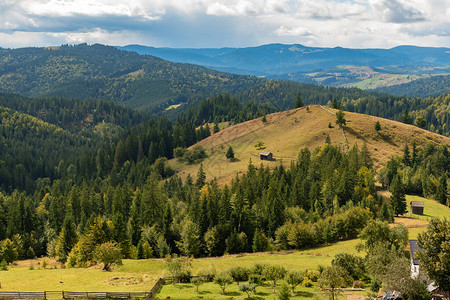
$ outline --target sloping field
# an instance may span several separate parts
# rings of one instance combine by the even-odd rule
[[[315,105],[267,115],[267,122],[262,122],[262,118],[249,121],[227,128],[198,143],[206,149],[209,156],[202,162],[208,181],[216,177],[220,183],[227,183],[238,174],[245,171],[250,160],[257,166],[262,163],[273,168],[282,162],[287,167],[293,159],[295,161],[299,149],[306,146],[311,149],[323,145],[328,134],[332,143],[344,149],[350,148],[354,145],[361,147],[365,143],[374,160],[375,167],[379,169],[395,154],[401,154],[405,143],[411,143],[414,139],[419,147],[429,142],[450,144],[449,138],[409,125],[386,119],[356,113],[344,112],[348,124],[342,129],[335,125],[335,110]],[[195,178],[200,164],[187,164],[174,159],[169,162],[170,166],[174,168],[183,179],[189,174]],[[256,149],[255,144],[259,141],[263,142],[265,146],[264,151],[269,151],[273,153],[275,161],[260,161],[259,156],[261,149]],[[230,162],[225,155],[229,145],[233,148],[237,161]],[[382,129],[379,133],[374,130],[374,124],[377,120],[381,123]],[[332,128],[328,128],[331,122]]]

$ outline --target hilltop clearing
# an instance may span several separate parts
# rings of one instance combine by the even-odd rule
[[[324,144],[328,135],[332,144],[336,145],[345,150],[354,146],[362,147],[366,143],[369,152],[373,158],[376,169],[381,169],[394,154],[400,154],[405,144],[415,140],[419,147],[429,142],[450,144],[449,138],[421,129],[415,126],[367,115],[345,112],[346,125],[341,128],[335,124],[337,110],[315,105],[297,109],[266,115],[267,122],[263,122],[261,118],[245,122],[225,129],[197,143],[205,148],[209,156],[203,162],[208,181],[216,177],[222,183],[228,182],[239,173],[245,171],[250,160],[257,166],[262,163],[271,167],[275,167],[281,163],[287,167],[297,156],[298,150],[302,147],[313,149]],[[179,174],[183,179],[189,174],[194,177],[200,165],[183,163],[173,159],[170,164]],[[272,152],[274,157],[274,161],[260,161],[259,154],[262,150]],[[233,149],[237,160],[232,163],[225,155],[230,145]],[[383,128],[378,132],[374,130],[374,125],[378,120]],[[260,140],[264,145],[260,150],[255,146]],[[332,128],[328,128],[330,123]]]

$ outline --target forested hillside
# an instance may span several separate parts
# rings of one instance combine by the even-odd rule
[[[393,86],[380,88],[375,90],[378,91],[387,93],[398,96],[417,97],[426,98],[424,97],[437,96],[442,95],[450,92],[450,75],[443,75],[441,76],[433,76],[428,78],[418,79],[411,82]]]
[[[75,97],[80,99],[89,98],[112,100],[135,108],[139,108],[150,111],[162,111],[171,104],[183,102],[198,97],[202,98],[224,92],[231,93],[242,91],[265,81],[256,77],[235,75],[211,70],[199,66],[173,63],[150,56],[142,56],[137,54],[119,50],[113,47],[81,44],[76,46],[66,46],[47,48],[0,49],[0,90],[4,92],[10,92],[33,97],[40,96]]]
[[[94,130],[97,125],[100,128],[103,122],[103,130],[111,129],[117,131],[119,129],[127,128],[140,123],[149,116],[141,112],[115,103],[111,101],[89,99],[83,100],[63,98],[27,98],[12,94],[8,94],[0,93],[0,105],[35,117],[44,121],[75,133],[81,131],[86,135],[94,134],[100,132]]]
[[[82,160],[83,156],[88,155],[101,145],[110,141],[115,141],[124,130],[143,121],[145,117],[143,114],[107,101],[82,100],[51,98],[30,99],[10,94],[0,94],[0,135],[1,143],[0,160],[1,164],[0,179],[0,190],[7,192],[11,192],[16,189],[32,193],[39,181],[44,180],[52,181],[59,178],[64,174],[70,173],[74,176],[76,162]]]

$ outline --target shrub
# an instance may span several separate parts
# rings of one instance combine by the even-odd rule
[[[48,263],[46,259],[47,258],[43,258],[41,262],[40,263],[40,268],[42,269],[46,269],[48,265]]]
[[[321,274],[317,271],[311,270],[307,270],[306,273],[306,277],[312,281],[313,282],[317,282],[320,275]]]
[[[249,270],[243,267],[237,266],[238,267],[233,267],[228,270],[229,273],[235,282],[236,281],[238,284],[242,281],[247,281],[249,277]]]
[[[355,280],[353,283],[353,288],[363,288],[365,287],[365,283],[364,282],[359,280]]]
[[[278,294],[278,299],[281,300],[288,300],[290,298],[290,294],[289,287],[286,283],[283,283],[279,289]]]
[[[292,293],[296,292],[295,291],[295,287],[302,283],[304,279],[304,274],[301,272],[295,271],[293,272],[289,272],[287,275],[285,279],[292,289]]]
[[[0,271],[7,271],[8,269],[7,265],[8,265],[6,261],[7,260],[2,260],[0,263]]]
[[[306,287],[311,287],[315,284],[312,283],[314,282],[312,281],[307,277],[306,276],[303,282],[303,285]]]
[[[239,285],[239,289],[242,293],[243,292],[247,293],[248,297],[249,300],[250,298],[250,293],[254,291],[256,287],[256,285],[247,283],[242,283],[244,284]]]
[[[262,275],[264,271],[264,269],[269,265],[263,264],[255,263],[253,267],[250,269],[250,273],[253,274],[258,275]]]
[[[280,279],[284,278],[287,272],[287,270],[282,266],[269,266],[265,268],[263,272],[263,276],[268,280],[274,281],[273,282],[273,286],[276,286],[276,283],[278,279]]]
[[[225,294],[226,292],[226,287],[232,283],[233,281],[232,276],[231,278],[230,274],[225,272],[226,273],[222,273],[215,276],[214,282],[218,284],[222,290],[222,293]]]
[[[215,276],[216,276],[216,270],[214,266],[212,264],[208,267],[200,270],[197,275],[203,277],[207,282],[211,282],[213,281]]]
[[[196,292],[198,292],[198,290],[199,286],[205,282],[204,278],[200,277],[195,277],[191,279],[191,283],[196,286]]]

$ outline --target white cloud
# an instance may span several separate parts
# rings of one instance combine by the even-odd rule
[[[281,36],[297,36],[295,37],[302,36],[312,36],[312,32],[307,29],[303,27],[286,28],[285,26],[281,26],[273,32],[276,33],[274,34]]]
[[[375,11],[382,17],[383,21],[395,23],[405,23],[423,21],[426,19],[424,12],[413,5],[412,1],[396,0],[371,0],[371,4]]]
[[[450,47],[450,0],[182,0],[45,0],[0,0],[0,46],[56,44],[60,43],[97,42],[109,44],[124,44],[137,43],[158,46],[197,47],[252,46],[265,43],[281,42],[286,43],[302,43],[315,46],[337,46],[361,48],[368,47],[390,47],[399,44],[414,44]]]

